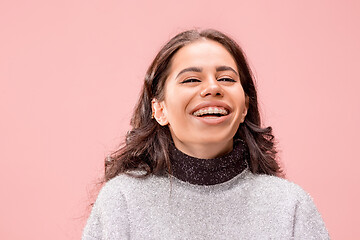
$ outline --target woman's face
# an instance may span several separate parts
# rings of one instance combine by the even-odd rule
[[[178,149],[190,155],[198,157],[197,149],[209,149],[209,152],[215,152],[207,156],[220,155],[232,150],[233,138],[239,126],[239,124],[243,122],[247,112],[247,99],[244,93],[240,80],[236,64],[230,53],[220,44],[214,41],[202,39],[185,46],[178,51],[174,56],[171,63],[170,72],[165,84],[164,93],[164,100],[160,102],[153,100],[153,108],[155,112],[155,117],[161,125],[168,125],[175,145]]]

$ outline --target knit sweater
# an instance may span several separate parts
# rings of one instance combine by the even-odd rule
[[[143,180],[122,174],[107,182],[100,192],[94,205],[90,216],[83,232],[83,240],[105,239],[109,240],[120,239],[241,239],[330,239],[322,219],[309,195],[297,185],[286,180],[273,176],[254,174],[247,169],[224,183],[212,185],[197,185],[182,181],[172,176],[162,177],[151,175]]]

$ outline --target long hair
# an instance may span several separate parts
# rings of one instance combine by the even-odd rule
[[[121,173],[125,173],[137,177],[144,177],[150,174],[158,175],[162,175],[167,172],[171,173],[171,167],[168,149],[172,139],[168,126],[160,126],[152,116],[152,111],[151,102],[153,98],[162,101],[164,98],[164,90],[165,82],[168,76],[172,58],[180,48],[200,39],[209,39],[217,42],[227,49],[234,59],[237,65],[239,72],[240,80],[246,96],[249,98],[249,105],[247,114],[244,121],[239,127],[234,137],[242,139],[246,144],[248,148],[250,157],[248,161],[248,165],[251,172],[272,175],[281,175],[281,170],[276,160],[276,151],[271,127],[262,127],[258,106],[257,95],[253,77],[244,53],[237,43],[229,37],[216,30],[208,29],[203,31],[191,30],[180,33],[163,46],[147,70],[142,91],[133,113],[131,120],[131,125],[132,129],[127,133],[126,138],[123,144],[105,160],[105,181],[109,180]],[[130,170],[145,170],[143,175],[133,175]]]

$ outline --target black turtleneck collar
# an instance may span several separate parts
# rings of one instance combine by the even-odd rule
[[[213,185],[225,182],[231,179],[242,172],[243,170],[247,168],[247,164],[249,157],[248,149],[245,143],[242,140],[234,141],[234,147],[232,151],[220,157],[212,159],[201,159],[189,156],[179,150],[172,144],[170,146],[170,155],[172,175],[183,181],[198,185]]]

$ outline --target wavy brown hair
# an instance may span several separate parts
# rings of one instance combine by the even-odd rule
[[[211,29],[201,31],[191,30],[179,33],[163,46],[151,64],[146,74],[142,91],[133,113],[131,120],[131,125],[132,129],[127,133],[125,141],[122,145],[105,160],[105,181],[109,180],[121,173],[125,173],[135,176],[128,170],[145,170],[144,174],[136,177],[144,177],[150,174],[158,175],[162,175],[167,172],[171,173],[171,167],[168,150],[172,140],[168,126],[160,126],[152,116],[152,111],[151,102],[153,98],[162,101],[164,98],[164,90],[165,82],[168,76],[172,58],[179,49],[195,41],[202,39],[207,39],[215,41],[219,43],[228,50],[233,57],[237,65],[242,86],[246,95],[249,99],[249,106],[247,114],[244,121],[239,127],[234,137],[242,139],[247,144],[250,157],[248,161],[248,166],[253,173],[258,173],[272,175],[281,175],[281,170],[276,160],[276,151],[271,127],[262,128],[257,99],[257,94],[252,73],[246,60],[245,54],[236,42],[221,32]]]

